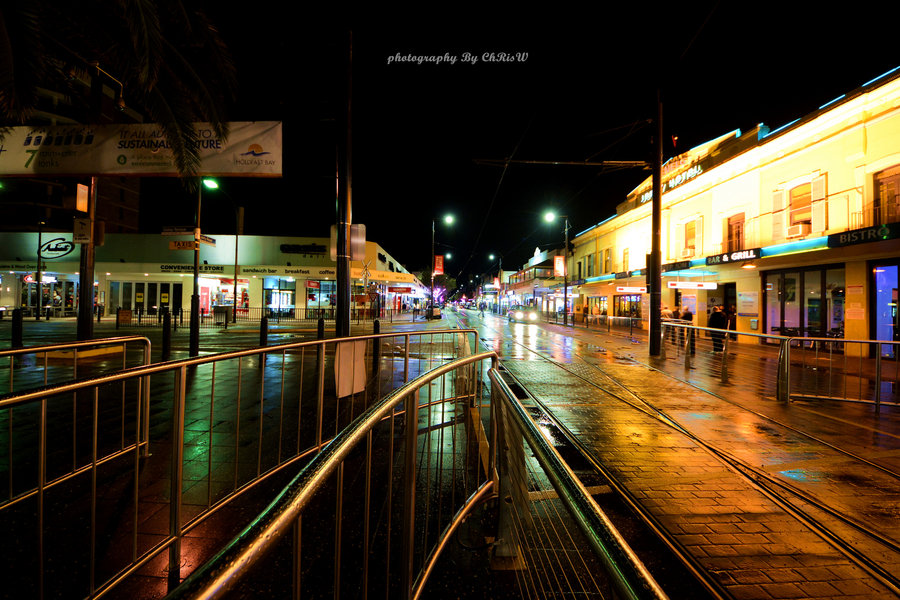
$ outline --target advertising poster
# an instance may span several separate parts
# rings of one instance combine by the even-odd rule
[[[738,292],[737,303],[737,315],[744,317],[759,317],[759,292],[755,291],[751,291],[749,292]]]

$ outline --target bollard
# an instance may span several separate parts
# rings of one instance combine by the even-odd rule
[[[267,346],[268,326],[268,318],[264,316],[260,321],[260,330],[259,346]]]
[[[23,347],[23,314],[21,309],[14,309],[13,311],[11,327],[11,348],[19,348]]]
[[[101,317],[102,313],[98,310],[97,317],[97,322],[98,324],[101,323]]]
[[[163,316],[162,346],[162,357],[165,362],[169,359],[171,350],[171,326],[172,322],[170,313],[166,312]]]
[[[51,310],[50,308],[46,308],[45,311],[45,319],[46,321],[50,321],[51,314]]]
[[[726,335],[724,339],[722,352],[721,356],[722,358],[721,368],[721,372],[720,377],[723,384],[728,384],[728,369],[727,365],[728,353],[728,336]]]
[[[324,318],[320,317],[317,323],[317,340],[321,340],[325,338],[324,327]]]
[[[380,362],[380,356],[381,342],[380,338],[373,338],[373,344],[372,365],[373,373],[378,373]],[[380,321],[376,318],[373,323],[373,334],[376,335],[380,334]]]
[[[116,309],[116,314],[115,327],[117,331],[120,327],[120,313],[121,309],[120,307]]]

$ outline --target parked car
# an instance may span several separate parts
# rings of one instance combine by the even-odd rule
[[[518,305],[510,308],[507,314],[508,322],[516,322],[535,323],[538,321],[539,317],[538,311],[533,307]]]

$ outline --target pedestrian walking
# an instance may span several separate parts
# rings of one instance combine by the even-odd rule
[[[673,312],[667,305],[663,305],[661,309],[661,319],[665,328],[665,339],[669,341],[674,341],[674,328],[670,325],[669,327],[665,327],[666,324],[671,322],[673,318]]]
[[[732,331],[736,331],[736,308],[732,305],[728,307],[726,312],[727,322],[727,329]],[[737,340],[737,333],[733,333],[729,335],[731,340]]]
[[[690,354],[695,354],[695,331],[689,327],[685,328],[682,328],[682,330],[686,329],[687,343]],[[685,307],[680,313],[680,319],[688,326],[692,325],[693,315],[689,307]],[[684,338],[680,338],[680,342],[684,340]]]
[[[724,345],[725,331],[727,327],[727,317],[720,306],[714,306],[708,320],[708,326],[711,328],[721,329],[721,332],[717,331],[711,333],[714,353],[722,352]]]

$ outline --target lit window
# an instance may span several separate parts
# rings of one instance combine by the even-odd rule
[[[790,225],[792,226],[804,224],[811,225],[812,221],[812,210],[811,206],[812,190],[811,183],[805,183],[790,190]]]

